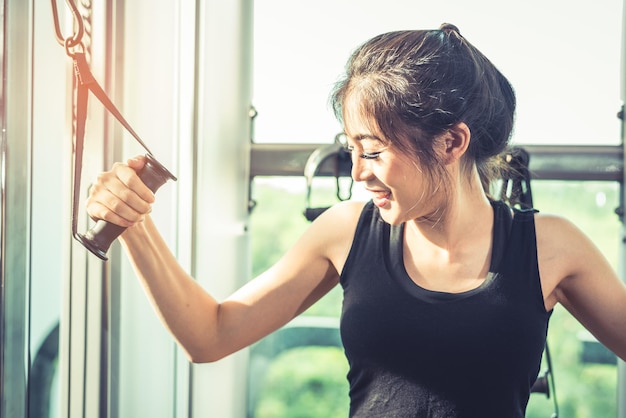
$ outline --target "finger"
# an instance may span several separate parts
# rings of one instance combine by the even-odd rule
[[[151,205],[155,200],[154,194],[142,181],[133,167],[119,163],[114,165],[112,171],[115,176],[104,176],[103,179],[109,181],[103,184],[113,193],[130,205],[140,211],[145,207],[145,204]],[[143,162],[138,163],[134,163],[143,167]],[[122,184],[117,184],[118,180]],[[137,198],[142,199],[137,201]]]
[[[93,220],[104,220],[110,223],[123,227],[127,228],[133,226],[138,222],[132,222],[120,216],[106,207],[97,202],[87,201],[87,211]]]
[[[103,219],[121,226],[128,226],[142,220],[146,214],[151,212],[151,205],[154,200],[154,195],[141,181],[133,169],[127,165],[118,163],[114,165],[111,171],[101,173],[90,189],[88,200],[86,204],[89,215],[95,219]]]
[[[145,165],[146,159],[144,155],[139,155],[129,160],[128,159],[127,164],[137,172],[139,172]]]
[[[121,198],[100,183],[96,183],[92,187],[88,198],[86,204],[88,214],[94,219],[103,219],[121,226],[129,226],[143,220],[146,214],[150,213],[151,209],[151,205],[139,200],[133,192],[128,190],[119,192],[122,196],[126,193],[143,203],[135,203],[133,207],[126,202],[130,199]]]

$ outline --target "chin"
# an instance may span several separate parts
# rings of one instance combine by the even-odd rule
[[[381,218],[387,223],[391,225],[399,225],[407,221],[406,220],[405,218],[395,211],[387,209],[381,208],[379,208],[380,214],[381,214]]]

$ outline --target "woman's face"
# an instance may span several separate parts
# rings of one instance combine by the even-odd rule
[[[391,224],[398,224],[418,218],[430,218],[439,211],[442,201],[443,191],[437,192],[436,185],[431,184],[430,177],[425,175],[417,158],[401,150],[388,139],[383,137],[372,121],[346,109],[344,120],[348,149],[350,150],[352,159],[352,176],[355,181],[362,182],[366,190],[370,192],[375,205],[379,207],[381,215],[385,221]]]

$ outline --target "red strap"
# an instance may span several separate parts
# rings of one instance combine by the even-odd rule
[[[79,90],[81,86],[83,86],[92,91],[96,97],[105,107],[109,112],[113,114],[116,118],[148,153],[152,154],[146,145],[132,128],[112,102],[107,95],[94,78],[90,70],[86,59],[84,53],[80,52],[73,55],[75,73]],[[86,98],[85,100],[85,108],[86,106]]]

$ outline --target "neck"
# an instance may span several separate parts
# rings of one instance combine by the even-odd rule
[[[419,236],[442,248],[451,248],[459,243],[474,239],[477,235],[491,230],[493,223],[493,211],[482,187],[478,173],[474,166],[469,177],[465,176],[453,176],[452,192],[447,199],[432,216],[427,219],[418,219],[408,222],[408,227]]]

